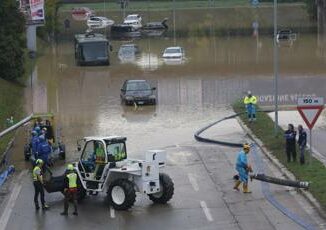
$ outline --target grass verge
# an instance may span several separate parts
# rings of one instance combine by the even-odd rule
[[[24,97],[25,83],[30,74],[33,65],[32,61],[28,58],[28,54],[26,50],[25,55],[25,74],[21,78],[14,81],[7,81],[1,78],[0,79],[0,131],[2,131],[8,127],[7,118],[14,117],[14,123],[22,119],[25,115],[24,108]],[[11,140],[16,133],[12,132],[0,138],[0,157],[4,153],[10,140]]]
[[[191,1],[188,0],[186,1],[142,1],[130,2],[125,11],[136,10],[150,10],[154,11],[172,9],[174,5],[175,9],[190,9],[207,8],[216,7],[214,8],[225,7],[241,7],[245,6],[250,7],[250,2],[246,0],[232,0],[234,1],[226,0],[205,1],[195,0]],[[88,7],[91,9],[96,10],[117,11],[121,11],[119,1],[105,1],[98,3],[88,3],[62,4],[60,8],[61,11],[66,11],[70,10],[75,7]],[[261,6],[267,5],[271,5],[271,3],[262,3]]]
[[[257,137],[262,141],[267,149],[284,165],[295,175],[297,179],[304,181],[311,181],[310,191],[313,195],[320,203],[324,210],[326,210],[326,169],[324,165],[319,161],[313,157],[311,159],[311,164],[306,164],[302,166],[298,163],[287,163],[286,155],[285,150],[285,141],[283,137],[284,130],[280,127],[278,127],[278,134],[276,137],[274,134],[274,123],[272,119],[265,113],[257,113],[257,121],[253,123],[249,123],[246,114],[242,114],[240,118],[254,134]],[[245,112],[245,108],[241,100],[233,104],[233,110],[237,113]],[[308,159],[308,151],[306,151],[306,159]]]

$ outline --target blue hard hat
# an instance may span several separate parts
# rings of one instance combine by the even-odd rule
[[[38,126],[37,126],[33,129],[36,131],[40,131],[40,127]]]
[[[33,136],[37,135],[37,133],[34,129],[31,133]]]

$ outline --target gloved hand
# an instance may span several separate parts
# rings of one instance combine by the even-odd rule
[[[253,172],[251,165],[248,165],[247,168],[248,173],[249,172]]]

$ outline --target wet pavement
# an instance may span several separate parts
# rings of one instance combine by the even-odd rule
[[[16,191],[18,185],[17,199],[12,205],[12,211],[6,221],[1,218],[7,229],[89,229],[93,228],[100,229],[205,229],[300,229],[300,227],[266,201],[261,190],[261,182],[254,181],[249,184],[253,194],[244,194],[232,190],[234,170],[234,162],[236,157],[237,149],[199,143],[189,139],[189,142],[165,148],[168,154],[167,159],[167,167],[163,170],[172,177],[175,185],[175,193],[173,199],[166,205],[153,205],[144,195],[138,195],[134,207],[128,211],[114,211],[107,206],[103,194],[87,197],[79,206],[79,217],[71,215],[67,217],[60,216],[63,206],[63,197],[61,193],[46,194],[46,199],[51,207],[46,213],[34,211],[34,207],[32,202],[33,190],[28,174],[23,176],[21,184],[17,183],[12,191]],[[274,198],[316,229],[325,229],[325,220],[320,219],[313,208],[294,190],[281,186],[271,185],[270,189]],[[235,120],[228,121],[233,126],[234,133],[230,132],[228,140],[246,141],[243,132]],[[260,151],[258,153],[263,159],[265,172],[269,175],[282,177],[281,173],[270,165]],[[250,155],[250,161],[255,170],[260,170],[253,160],[254,156]],[[219,131],[209,130],[210,134],[220,135]],[[223,125],[220,131],[224,132]]]

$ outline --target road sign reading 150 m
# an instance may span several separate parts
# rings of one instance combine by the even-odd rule
[[[320,106],[324,105],[324,102],[323,97],[317,97],[313,98],[307,97],[301,97],[303,98],[298,98],[298,106]]]
[[[311,130],[316,122],[324,107],[324,99],[321,97],[301,97],[303,98],[298,98],[298,101],[297,108],[299,112],[306,124],[309,128]]]

